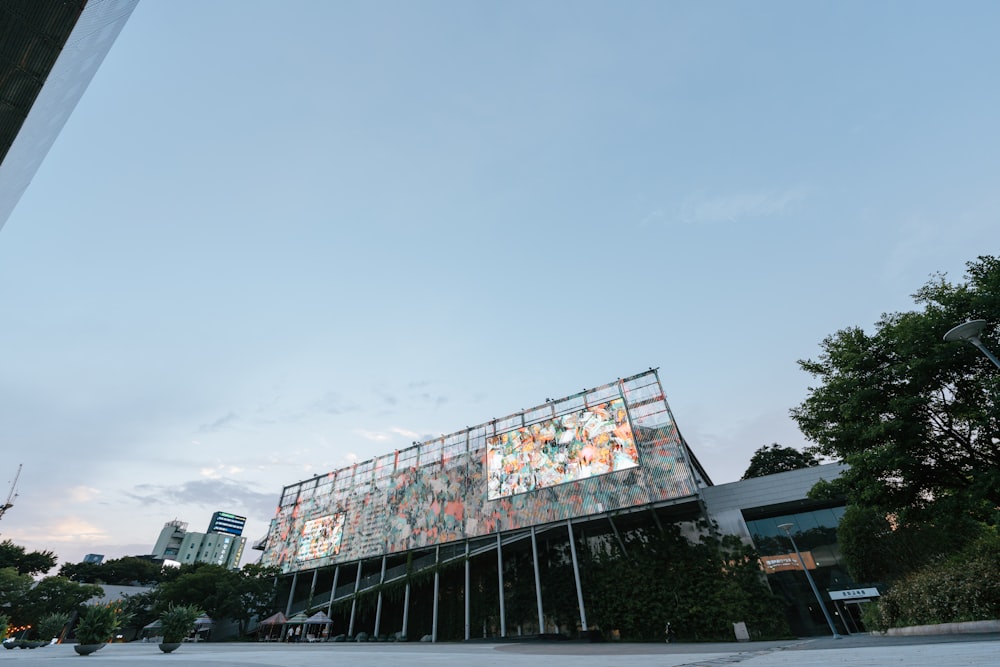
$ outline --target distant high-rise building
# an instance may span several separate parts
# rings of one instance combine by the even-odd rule
[[[246,517],[240,516],[225,512],[218,511],[213,514],[207,532],[210,533],[223,533],[237,536],[241,536],[246,522]]]
[[[104,555],[102,554],[86,554],[82,562],[90,564],[98,564],[98,565],[103,563]]]
[[[165,523],[153,549],[153,554],[156,558],[184,564],[192,564],[198,562],[209,563],[233,569],[238,568],[246,542],[246,538],[226,532],[201,533],[188,531],[186,522],[176,520]]]

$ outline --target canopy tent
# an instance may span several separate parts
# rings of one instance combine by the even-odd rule
[[[287,623],[288,618],[280,611],[261,621],[257,632],[259,641],[274,641],[280,638],[283,626]]]
[[[210,637],[215,624],[214,620],[204,614],[203,614],[194,621],[194,641],[207,641]]]
[[[306,620],[306,624],[331,624],[332,620],[328,617],[326,613],[322,611],[318,611]]]
[[[304,612],[299,612],[287,620],[286,624],[288,627],[285,636],[286,641],[298,641],[302,639],[303,629],[309,619],[308,615]]]
[[[280,625],[285,624],[288,620],[286,616],[280,611],[267,618],[261,621],[260,621],[259,625]]]
[[[145,641],[152,637],[158,637],[162,635],[162,623],[158,620],[154,620],[154,621],[144,626],[139,634],[143,639]]]
[[[321,610],[309,617],[306,622],[306,637],[307,641],[322,641],[328,638],[333,623],[329,616]],[[314,629],[309,626],[321,626]]]

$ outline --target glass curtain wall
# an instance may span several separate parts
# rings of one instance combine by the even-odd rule
[[[786,615],[793,632],[799,636],[816,636],[829,635],[830,631],[823,614],[797,559],[791,540],[780,525],[792,523],[791,534],[839,632],[849,634],[856,627],[852,619],[845,621],[838,608],[830,599],[828,591],[855,587],[842,560],[837,539],[837,528],[845,508],[842,506],[787,514],[745,521],[761,558],[761,563],[773,591],[787,601]]]

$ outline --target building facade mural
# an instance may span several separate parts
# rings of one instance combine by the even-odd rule
[[[268,535],[261,562],[288,573],[469,539],[495,533],[696,495],[697,485],[689,454],[674,423],[656,372],[652,370],[402,450],[285,487]]]

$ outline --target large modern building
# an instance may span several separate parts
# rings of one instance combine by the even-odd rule
[[[153,548],[152,554],[157,560],[169,561],[184,565],[199,563],[209,563],[232,569],[238,569],[247,539],[228,530],[219,530],[203,533],[188,531],[188,523],[175,520],[165,523]]]
[[[340,632],[452,639],[559,633],[589,632],[578,550],[589,540],[620,541],[625,532],[674,524],[691,537],[713,520],[722,531],[763,546],[763,555],[786,557],[792,546],[775,539],[776,521],[791,522],[818,579],[828,586],[853,586],[840,569],[834,535],[815,528],[836,525],[839,508],[807,500],[805,493],[822,475],[829,479],[841,474],[838,466],[807,469],[759,480],[715,486],[675,425],[656,370],[651,370],[448,435],[285,487],[263,548],[262,564],[279,567],[287,596],[286,613],[323,611],[334,616]],[[821,610],[781,568],[768,575],[788,600],[790,624],[799,635],[828,632]],[[557,611],[543,570],[554,552],[572,566],[576,603],[568,625],[564,594]],[[441,616],[451,619],[445,630]],[[511,598],[523,601],[514,609]],[[533,596],[536,604],[522,604]]]
[[[0,229],[4,225],[135,7],[139,0],[3,0],[0,4]]]

